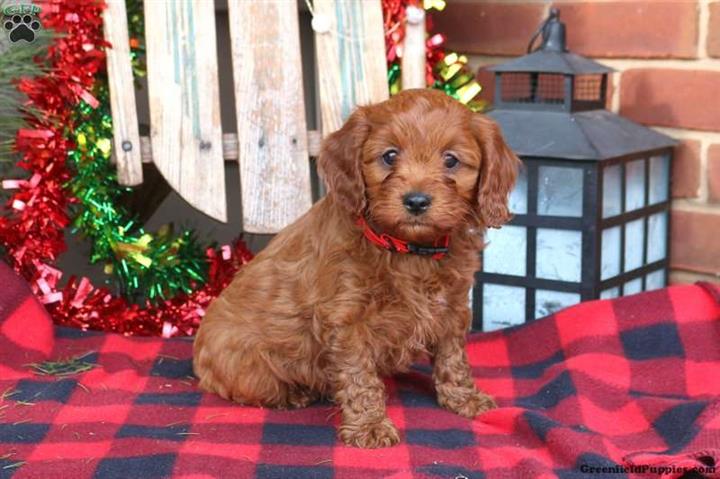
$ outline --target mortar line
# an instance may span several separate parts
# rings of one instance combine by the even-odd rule
[[[614,72],[610,74],[613,87],[613,94],[611,104],[611,111],[615,113],[619,113],[620,103],[620,97],[621,79],[622,75],[618,72]]]
[[[677,211],[701,213],[720,216],[720,209],[715,205],[704,202],[700,202],[694,199],[680,198],[672,200],[671,211]]]
[[[701,140],[700,155],[700,180],[698,201],[701,201],[706,204],[709,204],[709,191],[708,163],[708,158],[710,143],[704,140]]]
[[[678,127],[650,126],[655,130],[678,139],[690,139],[700,141],[706,141],[709,143],[720,143],[720,132],[716,132],[701,130],[695,130]]]
[[[699,281],[712,281],[716,282],[720,276],[720,274],[711,274],[698,272],[686,269],[672,268],[670,271],[670,284],[682,284],[693,283]]]
[[[700,0],[698,7],[698,47],[697,54],[700,59],[708,58],[707,41],[709,30],[709,0]]]

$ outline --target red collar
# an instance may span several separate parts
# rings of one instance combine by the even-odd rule
[[[435,241],[433,246],[426,246],[412,243],[396,238],[384,233],[380,234],[376,233],[368,224],[364,218],[359,217],[356,224],[362,227],[364,236],[371,242],[389,251],[406,254],[429,255],[435,260],[439,260],[446,256],[448,252],[448,248],[450,237],[447,235]]]

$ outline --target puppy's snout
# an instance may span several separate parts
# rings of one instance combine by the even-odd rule
[[[403,205],[411,214],[415,215],[419,215],[423,213],[430,207],[431,203],[431,197],[425,193],[417,192],[411,192],[403,195]]]

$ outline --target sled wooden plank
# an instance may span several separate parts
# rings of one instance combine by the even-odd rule
[[[236,133],[223,133],[223,157],[226,162],[238,162],[238,141]],[[311,130],[307,132],[307,143],[309,156],[314,157],[318,156],[320,151],[321,139],[319,130]],[[153,163],[152,148],[150,142],[150,138],[146,136],[141,136],[140,140],[142,159],[142,163]]]
[[[314,0],[314,14],[316,26],[325,23],[326,27],[315,33],[316,54],[317,58],[322,127],[323,137],[340,128],[345,120],[356,106],[384,101],[389,97],[388,86],[382,11],[380,0]]]
[[[226,202],[219,91],[214,7],[205,0],[176,0],[172,1],[144,1],[145,18],[154,20],[145,22],[148,71],[148,90],[150,105],[152,151],[155,164],[171,186],[195,208],[220,221],[226,221]]]
[[[310,209],[312,201],[300,51],[298,15],[295,2],[284,0],[265,0],[261,2],[250,2],[243,0],[228,0],[238,137],[238,151],[241,187],[244,231],[256,233],[275,233]]]
[[[107,0],[107,6],[103,14],[105,39],[113,46],[106,51],[111,110],[113,121],[113,154],[115,159],[119,184],[133,186],[142,183],[143,179],[140,142],[133,76],[131,64],[127,18],[125,0]]]
[[[403,41],[402,74],[401,82],[403,90],[417,88],[426,88],[426,30],[425,11],[417,6],[407,6],[406,15],[405,36]]]

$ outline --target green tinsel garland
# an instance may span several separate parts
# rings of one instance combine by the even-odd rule
[[[171,225],[166,225],[154,234],[145,231],[131,213],[121,206],[123,197],[131,190],[118,184],[115,168],[111,161],[113,131],[106,77],[102,76],[98,80],[94,94],[100,105],[95,109],[83,101],[77,107],[75,113],[75,129],[69,134],[76,148],[69,152],[68,162],[75,175],[67,186],[79,201],[74,210],[73,229],[91,241],[91,263],[105,263],[105,272],[112,275],[120,286],[121,292],[127,299],[141,303],[145,300],[154,301],[171,297],[180,292],[191,293],[194,287],[204,284],[207,272],[206,246],[199,244],[193,230],[185,229],[175,235]],[[145,75],[144,58],[142,0],[128,0],[127,5],[133,71],[136,78]]]
[[[116,169],[110,160],[112,145],[112,121],[108,106],[108,92],[103,84],[96,93],[101,106],[94,109],[82,101],[75,112],[77,128],[71,134],[77,148],[69,152],[69,163],[75,174],[68,186],[79,202],[73,221],[74,228],[92,242],[91,263],[105,262],[106,272],[114,275],[120,285],[122,294],[131,300],[168,298],[180,291],[190,293],[194,285],[204,283],[207,269],[205,247],[199,244],[192,230],[183,230],[175,237],[171,226],[166,226],[154,234],[147,233],[121,205],[121,198],[130,190],[117,184]]]

